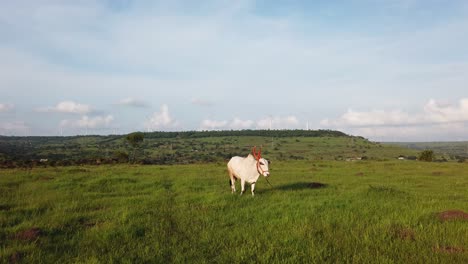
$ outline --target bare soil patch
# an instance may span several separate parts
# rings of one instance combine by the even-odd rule
[[[364,173],[363,172],[359,172],[354,175],[356,176],[364,176]]]
[[[458,253],[462,253],[466,250],[465,249],[461,247],[443,246],[442,247],[438,246],[437,247],[433,247],[433,251],[440,253],[454,254]]]
[[[392,236],[395,238],[403,240],[414,241],[416,240],[416,235],[414,231],[412,229],[408,228],[397,228],[393,230],[393,232]]]
[[[443,172],[439,171],[434,171],[433,170],[432,175],[436,176],[440,176],[444,173]]]
[[[442,221],[457,220],[468,220],[468,213],[466,213],[460,210],[446,210],[448,211],[441,212],[437,214],[438,218]]]
[[[25,230],[19,232],[14,235],[14,239],[26,241],[34,241],[38,239],[41,235],[44,232],[39,228],[33,227],[35,228],[32,228]]]

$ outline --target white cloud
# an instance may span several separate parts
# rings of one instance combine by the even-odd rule
[[[290,115],[292,116],[283,117],[277,116],[269,118],[261,119],[257,121],[249,120],[243,120],[237,117],[230,121],[224,120],[219,121],[215,120],[206,119],[201,122],[200,127],[201,130],[212,130],[235,129],[250,129],[254,128],[261,129],[269,129],[271,124],[271,129],[291,129],[296,128],[299,124],[297,117]]]
[[[12,122],[6,122],[0,123],[0,134],[7,135],[26,135],[30,128],[22,121],[16,121]]]
[[[89,105],[81,104],[71,101],[64,101],[57,104],[57,105],[53,107],[49,107],[41,108],[37,109],[38,112],[52,112],[62,113],[83,114],[87,114],[91,112],[92,112],[92,108]]]
[[[235,118],[230,122],[229,127],[231,129],[239,130],[244,129],[250,129],[254,123],[252,120],[242,120],[238,118]]]
[[[286,117],[276,116],[262,119],[257,121],[256,124],[257,128],[262,129],[290,129],[297,128],[299,124],[298,118],[295,116],[291,115]]]
[[[464,122],[468,121],[468,98],[463,98],[459,100],[458,105],[454,105],[445,103],[440,103],[432,99],[424,106],[424,111],[427,116],[428,122],[439,123],[447,123],[460,122]]]
[[[179,122],[174,119],[170,114],[169,110],[168,105],[164,104],[161,107],[159,112],[155,112],[145,123],[145,128],[152,131],[157,130],[173,129],[178,127],[179,126]]]
[[[329,127],[351,126],[358,127],[368,126],[399,125],[408,124],[416,122],[418,118],[412,117],[407,113],[397,110],[386,111],[382,110],[374,110],[367,112],[360,112],[350,109],[339,118],[335,120],[325,119],[321,121],[321,125]]]
[[[219,121],[207,119],[206,119],[202,121],[200,126],[200,130],[222,130],[227,128],[228,121],[225,120]]]
[[[144,108],[149,106],[149,104],[143,100],[133,98],[129,97],[129,98],[122,99],[122,100],[115,104],[118,105],[122,106],[135,107]]]
[[[379,126],[397,126],[414,125],[435,124],[461,122],[468,122],[468,98],[462,98],[456,105],[438,102],[433,99],[429,100],[425,105],[422,112],[413,114],[408,113],[401,110],[392,110],[388,111],[382,110],[374,110],[366,112],[365,111],[359,112],[360,111],[349,110],[339,118],[334,120],[327,119],[321,120],[321,125],[329,127],[356,127]]]
[[[451,141],[464,141],[468,140],[468,132],[467,123],[445,123],[443,124],[432,124],[413,126],[391,126],[369,127],[356,127],[339,129],[345,132],[354,135],[363,136],[372,140],[381,141],[447,141],[448,139]]]
[[[332,128],[346,131],[356,135],[360,135],[372,138],[379,138],[383,140],[422,140],[442,140],[446,138],[460,139],[461,138],[467,139],[468,131],[468,98],[461,98],[457,104],[442,103],[432,99],[425,104],[421,111],[414,113],[410,113],[400,110],[385,110],[357,111],[349,110],[339,118],[335,119],[325,119],[321,121],[321,125],[327,128]]]
[[[202,130],[225,130],[229,129],[238,130],[247,129],[251,129],[253,124],[254,124],[254,121],[250,120],[243,120],[237,117],[230,121],[224,120],[219,121],[215,120],[206,119],[201,122],[199,129]]]
[[[115,118],[111,115],[103,116],[98,116],[90,117],[86,115],[77,120],[62,120],[60,124],[61,127],[80,128],[85,129],[83,128],[90,129],[96,129],[109,128],[114,119]]]
[[[0,103],[0,113],[4,112],[8,112],[14,109],[14,105],[12,104],[8,104]]]
[[[83,128],[87,127],[90,128],[98,128],[109,127],[109,126],[114,119],[115,118],[111,115],[106,115],[108,116],[100,116],[92,117],[84,116],[79,120],[77,122],[78,127]]]

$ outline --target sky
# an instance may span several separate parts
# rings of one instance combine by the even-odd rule
[[[17,136],[108,134],[123,134],[135,131],[164,131],[254,129],[332,129],[378,141],[451,141],[468,140],[468,0],[330,0],[324,1],[276,0],[139,1],[123,0],[16,0],[0,1],[0,135]]]

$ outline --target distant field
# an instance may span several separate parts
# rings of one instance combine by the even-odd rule
[[[468,216],[463,213],[468,213],[468,163],[429,163],[413,161],[353,161],[273,161],[270,180],[275,188],[270,188],[262,178],[258,181],[256,197],[231,195],[224,162],[198,165],[148,166],[112,165],[0,170],[0,263],[169,263],[173,262],[210,263],[325,263],[468,263]],[[280,143],[285,152],[296,140]],[[312,140],[304,144],[320,145]]]
[[[399,146],[420,151],[422,150],[429,149],[433,150],[437,155],[451,159],[457,159],[457,157],[461,157],[468,158],[468,141],[459,141],[457,142],[407,142],[387,143],[383,143],[386,145],[390,145]]]

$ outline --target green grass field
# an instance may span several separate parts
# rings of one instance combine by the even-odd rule
[[[357,162],[317,161],[272,162],[270,180],[274,188],[269,187],[264,179],[259,179],[255,198],[247,192],[243,196],[231,194],[224,162],[199,165],[149,166],[107,166],[36,168],[32,170],[0,170],[0,263],[184,263],[246,263],[250,262],[273,263],[468,263],[468,221],[462,213],[453,211],[441,216],[441,212],[452,210],[468,211],[468,163],[428,163],[412,161],[361,161]]]

